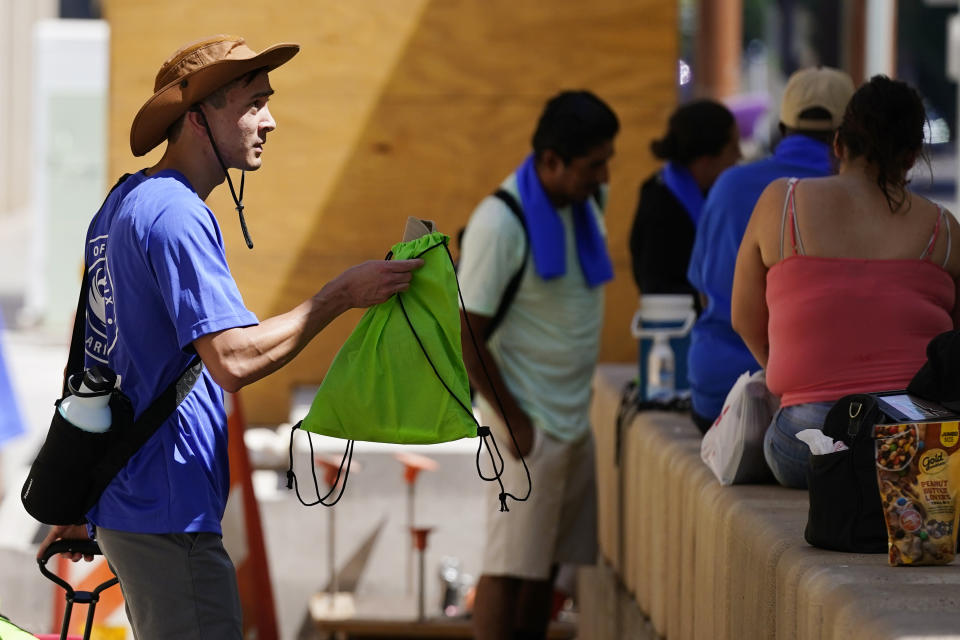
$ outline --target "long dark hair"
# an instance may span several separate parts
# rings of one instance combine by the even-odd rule
[[[917,90],[905,83],[877,74],[858,89],[851,98],[838,131],[839,142],[853,158],[862,157],[877,170],[877,182],[892,212],[898,210],[906,200],[907,173],[918,157],[925,157],[923,153],[924,128],[926,121],[925,109]]]
[[[720,153],[729,142],[732,134],[732,127],[735,121],[733,114],[721,103],[711,100],[704,99],[691,102],[681,106],[674,111],[669,120],[667,131],[661,139],[653,141],[650,146],[652,152],[657,158],[674,162],[686,166],[698,157],[706,155],[714,156]]]

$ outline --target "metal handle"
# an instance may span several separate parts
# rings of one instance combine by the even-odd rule
[[[49,570],[46,566],[47,561],[54,556],[63,553],[79,553],[83,555],[103,555],[96,541],[85,539],[63,539],[51,543],[37,560],[40,570],[43,575],[63,588],[67,593],[68,600],[72,600],[76,593],[72,586],[61,577]],[[118,583],[118,578],[114,577],[102,583],[91,593],[96,597],[102,591]]]
[[[39,565],[45,565],[50,558],[61,553],[79,553],[85,555],[103,555],[96,541],[88,539],[61,539],[50,544],[45,550],[42,556],[38,559]]]

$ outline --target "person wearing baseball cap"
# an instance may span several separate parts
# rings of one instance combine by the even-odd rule
[[[89,526],[54,527],[41,545],[40,554],[54,539],[83,537],[92,532],[119,579],[136,638],[241,638],[241,614],[234,568],[221,542],[221,523],[229,487],[226,420],[223,390],[233,392],[274,372],[295,357],[329,322],[346,310],[377,304],[408,287],[412,272],[422,261],[370,261],[351,267],[291,311],[261,321],[246,308],[228,267],[219,222],[204,201],[226,179],[236,204],[248,246],[252,246],[243,216],[243,174],[261,167],[267,137],[278,127],[270,111],[270,73],[297,55],[300,45],[281,42],[256,53],[241,37],[220,35],[181,47],[159,67],[153,92],[135,116],[129,137],[132,153],[140,157],[166,141],[165,153],[155,165],[120,179],[89,226],[84,255],[90,289],[85,311],[76,318],[84,337],[84,366],[104,365],[118,374],[120,389],[140,416],[164,390],[173,387],[200,359],[203,369],[178,406],[116,476],[87,515]],[[239,192],[227,172],[241,170]]]
[[[789,78],[781,100],[779,126],[782,137],[772,156],[749,164],[732,167],[720,175],[709,192],[697,228],[687,276],[690,283],[700,294],[705,308],[692,329],[688,363],[693,419],[701,431],[706,431],[720,414],[726,396],[738,377],[745,371],[756,371],[761,367],[730,323],[730,306],[737,253],[750,216],[759,197],[768,184],[781,177],[818,177],[834,173],[830,144],[854,89],[850,76],[842,71],[825,67],[800,69]]]

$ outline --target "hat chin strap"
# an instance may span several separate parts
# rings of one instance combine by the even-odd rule
[[[226,166],[216,144],[210,127],[204,113],[200,111],[201,119],[205,128],[214,153],[225,174],[232,197],[235,203],[235,207],[238,213],[242,231],[246,244],[249,249],[253,249],[253,243],[248,230],[244,215],[243,195],[245,179],[245,171],[241,170],[241,180],[239,194],[239,198],[236,192]]]

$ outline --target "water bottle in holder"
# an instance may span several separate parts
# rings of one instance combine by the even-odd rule
[[[652,346],[647,359],[647,377],[645,391],[647,400],[656,401],[668,401],[676,395],[675,374],[676,370],[674,353],[665,334],[659,333],[654,336]]]
[[[98,365],[69,377],[67,384],[70,393],[59,403],[58,410],[63,418],[73,425],[85,431],[99,433],[109,430],[112,419],[109,401],[116,384],[116,374],[108,368]]]
[[[639,377],[642,400],[666,402],[689,393],[688,383],[686,377],[686,351],[689,344],[689,332],[696,319],[693,296],[686,294],[648,294],[641,296],[639,309],[634,313],[630,331],[639,342]]]

